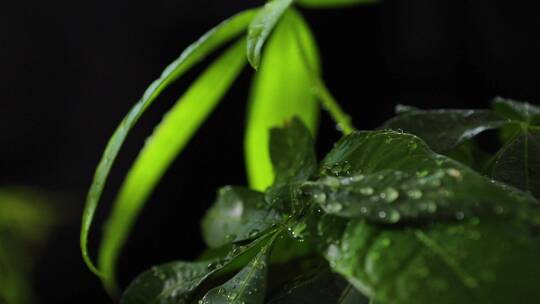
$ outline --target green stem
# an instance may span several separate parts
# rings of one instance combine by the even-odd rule
[[[293,31],[300,49],[301,57],[312,81],[313,88],[313,93],[319,100],[325,110],[329,113],[331,117],[337,125],[339,131],[346,135],[355,130],[354,126],[352,125],[350,116],[343,110],[337,101],[327,88],[319,72],[310,63],[304,47],[301,35],[297,27],[293,25]]]
[[[350,116],[344,112],[337,101],[320,78],[314,75],[314,85],[313,89],[314,93],[319,99],[322,104],[324,109],[326,109],[332,118],[338,125],[339,130],[346,135],[350,133],[355,130],[354,126],[352,125]]]

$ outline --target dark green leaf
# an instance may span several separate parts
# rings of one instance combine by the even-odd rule
[[[292,0],[270,0],[265,4],[264,8],[259,11],[249,26],[247,40],[247,56],[248,60],[253,67],[257,69],[259,65],[261,56],[261,51],[264,44],[270,34],[284,13],[292,3]]]
[[[532,193],[535,197],[540,198],[540,129],[528,129],[518,134],[503,147],[496,155],[491,170],[491,176],[496,179]]]
[[[364,293],[373,297],[376,302],[396,304],[450,303],[535,303],[540,301],[540,290],[535,287],[540,277],[540,249],[537,242],[532,240],[528,227],[521,223],[511,220],[480,219],[476,218],[455,223],[434,223],[420,228],[406,227],[399,229],[384,229],[361,220],[351,220],[325,215],[319,225],[320,241],[324,242],[323,251],[332,268],[350,281],[353,285]]]
[[[111,215],[106,225],[99,253],[99,265],[102,272],[104,282],[108,290],[114,290],[114,271],[116,260],[134,222],[146,200],[175,157],[182,151],[196,131],[217,105],[234,80],[241,71],[245,64],[245,58],[243,54],[244,41],[240,40],[225,51],[223,55],[217,58],[188,89],[153,132],[130,169],[114,203]]]
[[[132,127],[133,127],[144,112],[160,94],[166,88],[181,76],[194,65],[204,59],[207,55],[245,30],[255,14],[255,10],[248,10],[230,18],[208,32],[197,41],[191,45],[172,63],[164,70],[160,77],[150,85],[141,98],[129,112],[122,121],[110,139],[96,170],[93,181],[88,193],[84,210],[80,238],[80,244],[83,257],[86,264],[94,273],[99,274],[106,278],[110,278],[113,274],[109,273],[103,275],[94,265],[88,253],[87,242],[89,231],[105,184],[109,173],[123,143]]]
[[[530,125],[540,125],[540,107],[531,104],[526,102],[519,102],[514,100],[498,97],[493,100],[493,107],[495,111],[508,118],[513,120],[518,121],[524,122]]]
[[[250,187],[257,190],[264,190],[273,183],[274,177],[269,152],[269,132],[271,128],[282,125],[284,121],[297,116],[304,122],[313,135],[317,126],[319,110],[317,102],[311,91],[313,84],[313,74],[319,74],[319,60],[317,48],[308,26],[295,10],[290,9],[284,15],[266,44],[265,51],[260,67],[255,76],[250,97],[245,138],[246,166]]]
[[[283,127],[271,129],[270,138],[270,154],[275,176],[275,182],[279,183],[283,182],[300,181],[306,180],[316,173],[317,168],[317,164],[313,140],[310,132],[302,122],[296,117],[286,123]]]
[[[506,124],[508,120],[494,112],[487,110],[433,110],[429,111],[419,110],[409,110],[387,121],[383,127],[406,132],[411,133],[423,139],[434,151],[442,153],[449,151],[465,141],[476,136],[482,132],[492,129],[496,129]]]
[[[295,118],[280,128],[272,128],[270,136],[270,154],[275,174],[275,179],[273,185],[267,190],[266,199],[273,207],[278,208],[290,213],[298,201],[298,188],[301,182],[305,181],[316,173],[317,169],[317,163],[313,141],[309,131],[298,118]]]
[[[202,229],[203,237],[207,245],[214,248],[228,243],[241,241],[257,237],[268,229],[280,222],[282,218],[276,211],[270,210],[265,208],[264,196],[262,193],[245,188],[228,186],[220,189],[216,203],[209,209],[202,221]]]
[[[368,300],[357,291],[354,287],[337,275],[333,273],[326,268],[315,269],[310,272],[306,273],[295,278],[291,282],[286,284],[283,291],[274,296],[268,303],[271,304],[305,304],[318,303],[341,304],[367,304]]]
[[[174,262],[152,267],[152,269],[140,275],[130,284],[121,300],[121,304],[148,304],[152,303],[173,304],[185,304],[190,303],[190,299],[195,292],[197,287],[212,274],[216,270],[208,266],[210,262],[181,262]]]
[[[431,151],[424,142],[414,135],[391,131],[375,131],[373,132],[355,132],[339,141],[322,162],[321,174],[326,177],[317,182],[308,182],[305,187],[315,202],[319,203],[326,212],[348,217],[363,217],[372,222],[388,223],[438,219],[460,219],[477,215],[495,215],[516,216],[536,223],[538,213],[536,200],[514,189],[507,188],[492,182],[464,165]],[[342,176],[342,178],[332,178],[332,176]]]
[[[225,283],[208,291],[199,303],[204,304],[217,304],[221,303],[232,304],[241,304],[246,303],[255,304],[264,303],[266,292],[266,284],[268,268],[268,258],[272,245],[271,241],[264,246],[256,256],[252,259],[250,263],[237,274]]]
[[[298,0],[297,2],[301,5],[306,7],[315,8],[324,8],[343,7],[362,4],[371,4],[378,3],[380,0]]]

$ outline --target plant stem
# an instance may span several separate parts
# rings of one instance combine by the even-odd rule
[[[340,131],[346,135],[350,133],[355,129],[351,122],[350,116],[344,112],[337,101],[320,78],[314,75],[314,85],[313,89],[314,93],[319,99],[324,109],[326,109],[332,118],[337,124]]]
[[[310,63],[306,53],[301,35],[296,25],[293,25],[293,31],[299,47],[301,57],[312,81],[313,89],[312,87],[313,93],[319,100],[325,110],[327,110],[331,117],[337,125],[338,130],[344,134],[348,134],[355,130],[354,126],[352,125],[350,116],[344,111],[324,83],[317,68],[314,68]]]

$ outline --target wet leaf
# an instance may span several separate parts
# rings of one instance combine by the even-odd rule
[[[386,229],[382,226],[373,225],[361,220],[349,220],[325,214],[319,225],[319,232],[323,253],[334,270],[342,275],[357,288],[374,299],[378,303],[406,304],[437,303],[532,303],[540,300],[540,291],[534,287],[540,276],[540,262],[537,257],[540,252],[538,245],[531,237],[528,226],[513,220],[506,221],[474,218],[460,222],[446,223],[434,223],[418,227],[405,227],[398,229]]]
[[[267,39],[274,28],[279,21],[281,17],[293,2],[292,0],[270,0],[265,5],[256,15],[250,24],[248,29],[247,42],[247,59],[256,70],[259,66],[261,56],[262,48]]]
[[[484,110],[408,110],[391,119],[384,124],[382,128],[387,128],[395,130],[401,130],[408,133],[411,133],[421,138],[435,151],[441,153],[448,152],[467,140],[472,138],[485,131],[500,128],[506,124],[509,120],[492,111]]]
[[[268,262],[269,254],[272,246],[272,240],[259,251],[259,252],[250,262],[250,263],[237,274],[225,283],[208,291],[199,303],[204,304],[217,304],[221,303],[232,304],[237,304],[250,303],[254,304],[263,303],[266,295],[266,284],[268,268]]]
[[[319,109],[315,98],[311,91],[313,83],[313,73],[319,73],[319,64],[318,51],[309,28],[297,12],[289,9],[284,15],[267,42],[260,67],[256,74],[252,87],[248,112],[245,141],[246,166],[250,187],[259,190],[264,190],[273,183],[274,179],[272,166],[269,153],[269,132],[271,128],[282,125],[286,121],[297,115],[306,125],[312,134],[315,134],[318,119]],[[311,65],[306,67],[306,61]]]
[[[232,242],[236,242],[255,238],[259,236],[268,229],[282,221],[281,215],[275,211],[266,208],[263,193],[240,187],[232,187],[228,186],[220,189],[216,203],[208,210],[202,221],[202,231],[204,240],[209,247],[215,248]]]

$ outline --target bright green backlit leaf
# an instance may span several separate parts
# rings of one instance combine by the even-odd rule
[[[255,10],[249,10],[241,13],[223,22],[200,38],[199,40],[190,46],[171,64],[164,70],[161,76],[148,87],[143,96],[130,111],[122,121],[110,139],[96,170],[92,184],[89,190],[83,215],[80,239],[80,244],[83,257],[85,262],[94,273],[101,275],[100,271],[95,267],[89,256],[87,245],[87,240],[92,221],[100,199],[104,186],[113,163],[123,143],[129,132],[143,113],[160,94],[166,88],[194,65],[204,59],[208,54],[245,30],[255,14]]]
[[[371,4],[378,3],[380,0],[297,0],[298,4],[305,7],[314,8],[333,8],[350,6],[355,5],[367,4]]]
[[[245,45],[243,38],[228,50],[197,79],[166,115],[147,142],[130,170],[114,204],[111,216],[107,224],[99,254],[99,262],[100,270],[104,275],[105,284],[110,290],[114,283],[114,268],[121,248],[142,206],[169,165],[182,150],[199,127],[214,108],[237,76],[245,64],[245,58],[242,49]]]
[[[315,134],[319,111],[317,103],[311,92],[313,81],[313,73],[318,73],[319,69],[318,53],[312,36],[306,24],[294,10],[289,10],[283,17],[266,44],[265,51],[260,68],[256,74],[252,89],[248,114],[245,142],[246,164],[250,186],[258,190],[263,190],[273,183],[273,171],[269,153],[269,132],[272,127],[279,126],[286,120],[298,116],[308,127],[311,132]],[[306,60],[312,65],[310,68],[305,65]]]
[[[247,59],[256,70],[259,66],[262,48],[266,40],[284,13],[290,6],[294,0],[270,0],[265,4],[264,8],[259,11],[249,26],[247,40]]]

